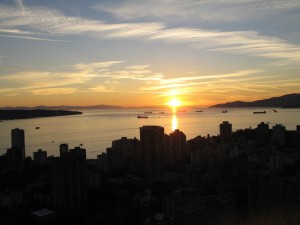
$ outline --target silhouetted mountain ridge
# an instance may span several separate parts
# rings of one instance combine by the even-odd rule
[[[249,102],[239,101],[230,102],[218,104],[211,106],[212,107],[270,107],[289,108],[300,108],[300,94],[294,93],[277,97],[273,97],[268,99],[258,100]]]

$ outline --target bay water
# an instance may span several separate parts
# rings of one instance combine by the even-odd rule
[[[48,156],[52,155],[59,156],[59,145],[63,143],[68,143],[70,148],[77,146],[81,146],[87,150],[87,158],[90,159],[96,158],[101,152],[105,152],[107,147],[111,147],[111,142],[122,137],[134,138],[135,137],[139,139],[139,128],[145,125],[155,125],[164,127],[166,134],[170,134],[173,130],[178,129],[184,132],[189,140],[199,135],[203,136],[219,134],[219,124],[224,121],[228,121],[232,124],[233,130],[242,129],[251,127],[255,129],[260,122],[264,122],[269,124],[270,128],[276,124],[282,124],[288,130],[296,130],[296,125],[300,125],[300,109],[277,109],[277,113],[270,108],[231,108],[227,109],[227,113],[222,113],[226,109],[214,108],[179,110],[138,109],[134,109],[86,110],[80,115],[28,119],[10,120],[0,122],[0,154],[5,153],[7,148],[11,147],[11,129],[16,128],[24,129],[25,133],[26,155],[32,157],[34,151],[42,149],[48,152]],[[253,114],[254,110],[261,112],[266,111],[266,113]],[[138,115],[146,116],[149,118],[137,118]]]

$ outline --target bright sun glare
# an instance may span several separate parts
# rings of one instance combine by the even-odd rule
[[[178,99],[175,98],[171,99],[168,103],[168,105],[173,107],[177,107],[181,105],[181,103]]]

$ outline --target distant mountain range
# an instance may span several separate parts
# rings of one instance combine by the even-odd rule
[[[274,97],[267,99],[252,101],[251,102],[237,101],[224,103],[211,106],[212,107],[271,107],[276,108],[274,107],[281,108],[300,108],[300,94],[294,93],[292,94],[285,95],[278,97]]]

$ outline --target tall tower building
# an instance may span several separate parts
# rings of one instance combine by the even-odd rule
[[[6,153],[7,157],[8,167],[13,170],[22,170],[24,165],[23,153],[21,148],[17,147],[8,148]]]
[[[273,126],[272,131],[272,137],[274,142],[275,140],[275,144],[276,143],[280,146],[284,146],[286,143],[287,138],[287,134],[286,131],[285,126],[284,126],[280,124],[275,124],[277,125]]]
[[[14,148],[20,148],[21,150],[22,158],[23,162],[25,158],[25,134],[23,129],[16,128],[11,130],[11,147]]]
[[[184,159],[186,155],[186,136],[183,132],[178,129],[177,129],[171,133],[170,136],[170,160],[171,165],[175,163]]]
[[[220,139],[221,143],[227,143],[231,141],[232,131],[232,124],[231,124],[227,121],[223,121],[222,125],[221,123],[220,126]]]
[[[87,200],[87,191],[86,187],[87,183],[86,166],[86,150],[79,147],[75,147],[75,148],[64,154],[60,157],[53,158],[52,163],[53,189],[53,194],[54,206],[57,210],[70,212],[81,211],[85,209]]]
[[[144,127],[140,127],[140,139],[142,159],[142,171],[145,175],[152,176],[158,175],[162,173],[164,169],[164,128],[159,126],[142,126]]]
[[[258,145],[263,146],[267,144],[268,144],[269,138],[270,138],[269,133],[270,133],[269,130],[269,125],[263,122],[262,121],[259,125],[258,123],[257,130],[257,139]]]
[[[25,139],[24,130],[17,128],[11,130],[11,148],[7,149],[7,153],[8,165],[10,169],[17,170],[22,170],[22,169],[24,165],[25,155]]]
[[[69,147],[67,143],[66,145],[64,142],[64,144],[60,144],[60,150],[59,148],[60,152],[60,157],[64,154],[68,152],[69,151]]]

